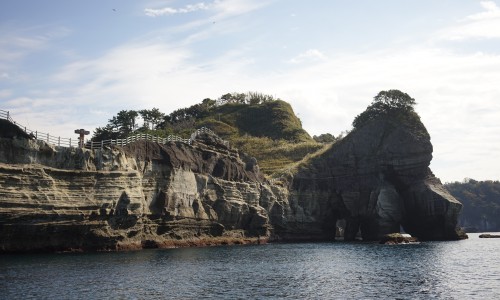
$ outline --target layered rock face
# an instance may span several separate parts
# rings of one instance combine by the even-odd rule
[[[309,163],[301,167],[292,180],[291,189],[291,198],[304,199],[318,203],[314,209],[320,211],[319,216],[324,227],[325,234],[331,234],[334,224],[339,220],[346,220],[345,240],[353,240],[359,230],[364,240],[377,240],[386,234],[400,231],[400,225],[407,232],[423,240],[442,240],[458,238],[455,229],[462,205],[448,193],[428,168],[432,157],[432,147],[428,133],[420,120],[409,122],[387,118],[379,118],[354,131],[323,154],[311,159]]]
[[[165,247],[265,241],[269,237],[271,227],[266,209],[275,210],[274,206],[286,206],[286,196],[278,200],[273,194],[281,188],[265,185],[255,160],[225,146],[215,136],[205,135],[191,145],[178,142],[164,145],[152,142],[142,141],[123,147],[116,147],[98,150],[53,147],[41,141],[36,141],[23,136],[11,135],[0,139],[0,252],[33,251],[100,250],[134,249],[148,247]]]
[[[337,221],[345,220],[345,240],[353,240],[360,229],[364,240],[378,239],[386,233],[399,232],[400,226],[419,239],[456,239],[455,228],[461,204],[448,194],[428,168],[432,155],[432,148],[428,134],[420,122],[411,125],[384,118],[355,131],[323,153],[317,155],[299,167],[297,172],[272,184],[261,175],[255,159],[226,146],[216,136],[205,134],[190,145],[178,142],[163,144],[141,141],[126,146],[92,150],[56,147],[32,139],[12,124],[2,122],[0,140],[0,252],[135,249],[153,247],[166,247],[289,240],[333,240],[337,231]]]

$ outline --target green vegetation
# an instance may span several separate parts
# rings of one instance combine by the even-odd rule
[[[415,99],[411,98],[409,95],[398,90],[390,90],[388,91],[382,91],[377,94],[372,102],[363,113],[356,116],[352,124],[354,128],[359,128],[361,127],[370,121],[378,118],[384,116],[396,117],[401,116],[406,117],[413,114],[416,115],[414,111],[414,105],[416,105]]]
[[[169,135],[177,135],[187,139],[195,129],[203,127],[209,128],[222,138],[229,141],[233,146],[256,158],[262,171],[267,175],[295,170],[299,165],[304,165],[318,153],[321,153],[350,132],[348,130],[336,137],[328,133],[312,137],[302,127],[302,123],[288,103],[272,96],[254,92],[247,93],[227,93],[216,99],[205,98],[202,102],[189,107],[176,110],[167,115],[157,109],[133,111],[122,110],[117,115],[110,119],[107,125],[96,129],[92,138],[95,141],[123,138],[136,133],[147,133],[162,137]],[[357,116],[353,122],[354,130],[361,127],[372,120],[385,116],[395,117],[405,126],[420,126],[416,132],[428,135],[426,129],[421,124],[420,119],[414,110],[415,100],[405,93],[397,90],[381,91],[364,112]],[[137,121],[142,119],[143,124],[139,126]]]
[[[235,147],[256,157],[259,163],[260,169],[266,174],[273,174],[282,170],[291,168],[298,162],[302,161],[306,156],[316,152],[324,148],[324,144],[318,143],[313,141],[296,143],[283,140],[275,140],[265,137],[257,137],[247,136],[238,138],[233,141]]]
[[[172,134],[187,138],[196,128],[207,127],[214,131],[222,138],[227,140],[235,147],[257,158],[261,170],[266,174],[271,174],[287,168],[300,161],[306,156],[323,148],[325,144],[330,144],[335,141],[331,134],[322,135],[317,142],[302,128],[301,122],[296,116],[291,106],[286,102],[268,95],[252,92],[244,94],[240,93],[226,94],[215,100],[207,98],[200,103],[189,107],[176,110],[166,116],[156,108],[150,110],[130,111],[120,111],[117,115],[110,119],[107,125],[96,129],[92,138],[95,141],[110,139],[124,138],[134,133],[147,133],[163,137]],[[137,126],[139,117],[143,122],[142,126]]]
[[[371,103],[364,112],[356,116],[352,124],[354,130],[360,129],[369,123],[375,120],[386,119],[401,126],[411,129],[411,132],[420,138],[426,139],[430,139],[430,137],[427,130],[421,121],[419,116],[413,108],[416,104],[415,99],[411,98],[409,95],[398,90],[391,90],[387,91],[382,91],[377,94]]]
[[[270,102],[266,102],[259,104],[229,104],[217,107],[213,111],[213,117],[217,118],[221,121],[234,127],[238,128],[241,135],[249,135],[257,137],[267,137],[276,140],[284,140],[294,142],[311,142],[312,140],[308,133],[302,127],[301,121],[297,118],[289,104],[281,100],[277,100]]]
[[[447,183],[445,186],[451,194],[463,204],[463,210],[460,218],[462,226],[471,227],[480,230],[500,230],[500,181],[478,181],[471,179],[467,179],[462,182]]]
[[[335,137],[331,134],[329,133],[325,133],[327,134],[321,134],[318,136],[314,135],[313,138],[316,142],[323,143],[331,143],[335,141]]]

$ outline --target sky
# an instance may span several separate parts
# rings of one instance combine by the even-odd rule
[[[500,1],[458,0],[359,0],[355,1],[335,0],[209,0],[205,1],[65,0],[1,0],[0,5],[0,109],[9,111],[14,120],[32,129],[67,138],[76,136],[73,131],[80,128],[91,130],[103,126],[119,111],[157,108],[166,113],[201,102],[205,98],[215,99],[226,93],[256,91],[271,95],[289,102],[311,136],[326,133],[336,135],[351,128],[352,120],[368,106],[376,94],[383,90],[398,89],[409,94],[417,103],[416,110],[430,133],[434,151],[430,169],[444,182],[460,181],[466,178],[481,180],[500,180]]]

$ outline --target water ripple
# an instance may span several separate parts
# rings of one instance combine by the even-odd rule
[[[483,240],[472,234],[470,240],[455,242],[431,242],[412,245],[389,246],[376,244],[348,243],[287,244],[140,251],[122,253],[36,255],[0,255],[0,299],[86,299],[91,298],[136,299],[157,298],[180,299],[260,299],[264,298],[315,299],[361,299],[374,298],[409,299],[500,299],[500,239]]]

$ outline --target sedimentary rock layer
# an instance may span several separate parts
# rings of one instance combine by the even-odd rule
[[[429,166],[432,156],[432,147],[429,136],[423,124],[414,120],[409,122],[387,118],[380,118],[352,132],[348,136],[324,153],[312,159],[300,168],[292,180],[291,197],[321,203],[323,207],[321,210],[325,225],[332,226],[338,220],[342,219],[346,221],[345,238],[352,241],[359,230],[364,240],[377,240],[386,234],[400,231],[400,227],[423,240],[430,239],[458,239],[455,229],[462,205],[445,190],[438,179],[430,171]]]
[[[224,144],[215,135],[203,134],[190,145],[178,142],[164,144],[142,141],[122,147],[113,147],[92,150],[56,147],[32,139],[11,124],[2,123],[0,139],[0,252],[134,249],[143,248],[293,240],[332,240],[339,231],[339,220],[345,223],[344,238],[351,241],[360,232],[364,240],[375,240],[388,233],[399,232],[400,226],[420,239],[456,239],[455,227],[461,204],[448,194],[428,168],[432,155],[432,146],[427,132],[421,123],[410,125],[388,119],[375,121],[353,132],[326,151],[313,157],[290,173],[271,183],[261,174],[255,159]]]

